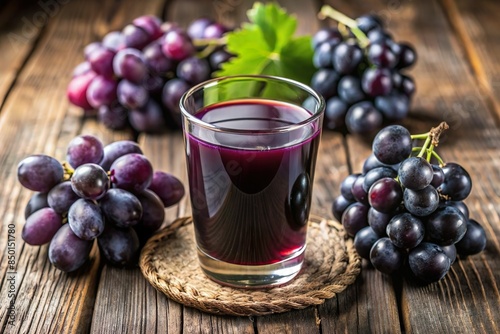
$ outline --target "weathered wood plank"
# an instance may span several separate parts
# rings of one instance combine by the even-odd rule
[[[0,13],[0,50],[2,50],[2,62],[0,62],[0,110],[5,101],[6,97],[13,86],[18,75],[34,48],[44,27],[50,18],[58,12],[61,6],[56,2],[54,6],[46,7],[40,7],[40,5],[29,1],[8,1],[3,4]]]
[[[500,12],[500,6],[498,2],[490,0],[481,2],[481,5],[474,6],[471,2],[460,0],[442,0],[443,11],[447,17],[457,37],[460,41],[468,58],[469,63],[474,73],[479,86],[486,102],[491,104],[491,110],[495,112],[496,119],[500,121],[500,68],[497,55],[500,51],[500,34],[497,28],[498,13]]]

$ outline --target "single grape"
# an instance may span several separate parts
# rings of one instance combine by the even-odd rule
[[[104,36],[102,42],[102,46],[106,48],[115,52],[116,52],[125,48],[126,48],[126,41],[125,37],[121,32],[117,31],[111,31]],[[111,70],[112,72],[112,68],[111,66]]]
[[[168,57],[174,60],[179,61],[185,59],[194,54],[195,49],[192,43],[191,39],[188,34],[180,30],[172,30],[167,32],[163,38],[163,42],[162,47],[163,53]]]
[[[84,164],[89,163],[98,163],[102,159],[103,155],[103,146],[101,141],[97,137],[90,135],[81,135],[72,139],[68,145],[66,153],[66,160],[74,169]]]
[[[91,163],[79,166],[74,172],[71,179],[71,185],[74,192],[79,196],[85,199],[97,200],[104,196],[109,187],[109,177],[102,167],[96,164]]]
[[[460,211],[464,216],[467,219],[469,219],[470,213],[469,215],[469,210],[466,204],[462,201],[444,201],[440,203],[440,207],[450,206],[454,207]]]
[[[384,30],[379,28],[375,28],[375,29],[370,30],[367,35],[367,36],[370,41],[370,43],[374,43],[387,42],[387,41],[392,39],[392,37],[388,32]]]
[[[117,188],[109,189],[106,194],[99,202],[101,209],[107,221],[111,222],[116,226],[122,228],[130,227],[137,224],[143,215],[142,205],[137,197],[131,193],[125,190]]]
[[[336,45],[343,41],[343,38],[341,34],[337,28],[333,27],[325,27],[327,28],[322,28],[317,31],[313,36],[312,41],[312,45],[313,49],[315,49],[320,45],[325,42],[331,43],[332,45]]]
[[[46,193],[62,180],[64,173],[62,165],[55,159],[46,155],[31,155],[24,159],[18,164],[17,171],[17,176],[20,183],[26,188],[31,190]]]
[[[338,96],[347,104],[353,104],[361,101],[365,99],[365,95],[361,87],[360,80],[354,76],[347,75],[342,77],[338,83],[337,92],[338,90]]]
[[[115,55],[115,52],[105,47],[101,47],[95,49],[88,55],[87,60],[90,64],[93,71],[96,73],[105,77],[112,77],[113,73],[113,59]]]
[[[412,66],[416,63],[417,57],[417,55],[415,51],[411,45],[407,43],[399,43],[399,60],[396,67],[400,69],[407,68]]]
[[[386,274],[391,274],[398,270],[402,267],[405,257],[403,250],[399,249],[393,244],[389,238],[384,237],[377,240],[372,247],[369,255],[370,261],[375,268],[380,271]]]
[[[104,154],[102,160],[98,163],[104,170],[108,171],[114,161],[120,157],[130,153],[134,153],[143,154],[143,153],[140,147],[136,142],[129,140],[123,140],[119,141],[116,141],[109,144],[104,147]]]
[[[178,64],[176,72],[178,78],[182,79],[192,85],[195,85],[209,79],[211,71],[210,66],[207,60],[193,56],[194,57],[189,57],[183,60]]]
[[[27,204],[25,208],[24,215],[25,219],[26,219],[32,214],[36,211],[37,211],[43,208],[49,207],[48,201],[47,199],[48,193],[42,193],[38,192],[34,194],[33,194]]]
[[[385,177],[376,181],[370,188],[368,194],[369,202],[372,207],[376,210],[383,213],[388,213],[392,212],[398,208],[403,198],[403,192],[399,183],[394,179],[389,177]]]
[[[391,74],[389,70],[384,68],[368,68],[363,74],[361,82],[363,90],[368,96],[375,97],[385,95],[389,95],[392,91],[392,78]]]
[[[439,195],[436,189],[432,186],[428,186],[423,189],[417,190],[405,189],[403,197],[405,209],[414,215],[421,217],[426,216],[434,212],[438,208],[439,204]]]
[[[341,222],[345,229],[347,234],[354,237],[359,230],[368,225],[367,219],[367,215],[369,207],[358,202],[356,202],[348,207],[344,212],[341,219]]]
[[[72,74],[72,78],[74,78],[88,73],[92,71],[92,69],[90,64],[88,61],[84,61],[76,66],[73,71]]]
[[[361,62],[363,58],[363,53],[361,49],[357,44],[345,42],[340,42],[335,48],[333,52],[332,59],[333,67],[338,73],[343,74],[348,74],[353,72],[358,66]]]
[[[71,181],[64,181],[53,187],[49,192],[47,196],[47,201],[49,206],[56,212],[60,214],[64,214],[68,211],[72,204],[80,198],[73,190],[71,185]]]
[[[323,126],[330,130],[337,130],[342,129],[345,125],[345,119],[348,109],[348,105],[338,97],[334,96],[327,100],[326,107],[324,115]]]
[[[92,81],[96,78],[97,74],[91,70],[87,72],[76,76],[72,78],[67,88],[67,96],[70,102],[74,105],[80,107],[84,109],[91,109],[92,107],[87,98],[87,92],[88,88]]]
[[[377,159],[373,153],[364,161],[362,169],[363,174],[367,173],[374,168],[383,167],[391,168],[397,172],[399,168],[399,164],[389,165],[391,164],[385,164],[381,162]]]
[[[409,157],[412,151],[412,141],[410,133],[405,127],[398,125],[390,125],[379,131],[375,137],[372,144],[372,151],[377,160],[385,164],[397,164]]]
[[[334,199],[332,206],[332,212],[333,216],[337,219],[337,221],[341,222],[342,216],[342,215],[347,208],[348,207],[352,204],[354,203],[354,201],[350,201],[345,198],[341,195]]]
[[[354,246],[359,256],[365,259],[370,259],[370,251],[375,242],[380,238],[378,234],[369,226],[363,228],[357,232],[354,238]]]
[[[72,204],[68,212],[68,223],[71,229],[76,236],[83,240],[92,240],[99,236],[104,231],[105,223],[100,207],[93,201],[81,198]]]
[[[397,177],[397,173],[391,168],[387,167],[378,167],[371,170],[367,173],[365,175],[363,185],[363,189],[367,192],[368,192],[373,184],[377,181],[383,178],[391,178],[393,179]]]
[[[361,174],[357,173],[353,174],[351,174],[346,177],[342,182],[340,186],[340,191],[342,196],[348,200],[352,201],[356,200],[355,199],[351,191],[352,187],[354,183]]]
[[[428,217],[425,225],[426,231],[426,236],[428,240],[437,244],[444,246],[456,243],[462,239],[467,230],[467,220],[459,210],[454,207],[446,206],[438,209]]]
[[[445,178],[444,173],[441,167],[433,164],[432,166],[433,174],[431,185],[437,188],[444,182]]]
[[[132,24],[129,24],[122,30],[127,48],[131,48],[140,50],[150,43],[153,39],[145,30]]]
[[[311,80],[311,87],[323,96],[327,100],[336,94],[339,77],[338,73],[332,69],[323,68],[316,71]]]
[[[25,242],[31,245],[42,245],[48,243],[53,237],[62,225],[62,217],[51,208],[46,207],[38,210],[31,214],[27,219],[23,227],[21,236]]]
[[[386,43],[378,42],[376,43],[372,43],[368,46],[367,57],[370,62],[375,65],[379,67],[386,68],[394,68],[398,63],[398,58],[389,47]]]
[[[125,107],[129,109],[136,109],[141,108],[145,106],[149,99],[149,94],[144,86],[135,84],[127,80],[121,80],[117,87],[117,95],[119,103]]]
[[[365,176],[364,175],[360,175],[355,181],[352,186],[351,191],[353,195],[356,200],[357,201],[365,205],[369,204],[367,191],[363,188]]]
[[[48,256],[51,263],[60,270],[67,272],[71,272],[76,270],[83,266],[88,259],[92,248],[93,241],[83,240],[77,237],[72,231],[69,224],[64,224],[57,232],[52,239],[49,246]]]
[[[416,277],[425,282],[428,283],[436,282],[440,280],[446,275],[450,268],[451,264],[451,260],[438,245],[431,243],[423,242],[418,246],[411,250],[409,254],[408,261],[411,270]]]
[[[314,51],[313,60],[313,65],[317,68],[332,68],[332,61],[333,51],[336,46],[336,43],[332,43],[327,40],[316,47]]]
[[[396,215],[397,211],[389,213],[383,213],[378,211],[371,207],[368,212],[367,218],[369,226],[371,226],[374,231],[381,237],[387,236],[386,230],[388,225],[392,218]]]
[[[225,33],[229,31],[228,30],[224,25],[215,22],[205,28],[203,36],[204,39],[217,39],[222,38]]]
[[[175,116],[179,123],[181,119],[180,114],[179,102],[183,94],[191,87],[188,83],[181,79],[175,78],[166,82],[162,92],[162,102],[165,107]]]
[[[457,250],[455,244],[451,244],[453,245],[444,246],[440,246],[440,247],[443,251],[450,259],[450,265],[451,265],[455,262],[457,255]]]
[[[111,180],[115,187],[120,188],[134,192],[140,192],[148,188],[151,183],[153,175],[153,169],[151,164],[147,158],[144,155],[135,153],[130,153],[120,157],[114,161],[111,167]]]
[[[215,22],[211,19],[205,17],[201,17],[191,22],[187,29],[187,34],[193,39],[203,39],[205,30],[207,27],[214,23]]]
[[[442,195],[447,195],[452,201],[460,201],[465,199],[470,194],[472,187],[472,181],[467,171],[463,167],[456,163],[447,163],[442,169],[445,176],[445,180],[438,189]]]
[[[406,249],[410,249],[415,247],[422,242],[423,238],[424,240],[425,229],[424,225],[421,220],[409,213],[403,213],[397,215],[393,217],[387,226],[386,231],[388,236],[394,245],[400,248]]]
[[[143,54],[139,51],[135,49],[130,48],[126,48],[117,52],[115,57],[113,61],[113,69],[116,76],[120,78],[123,78],[137,84],[142,84],[147,77],[148,73],[148,68],[145,60]]]
[[[162,20],[154,15],[144,15],[134,19],[132,22],[134,26],[141,28],[148,34],[151,40],[155,40],[162,36],[163,32],[161,28]]]
[[[128,113],[127,109],[118,103],[113,103],[110,105],[104,105],[99,107],[97,116],[99,121],[103,124],[108,128],[114,130],[119,130],[125,128],[128,124]]]
[[[383,28],[383,23],[381,19],[376,15],[372,14],[369,14],[358,17],[356,20],[356,24],[359,29],[366,34],[372,30],[376,29],[378,30],[382,30]]]
[[[159,171],[154,172],[152,181],[149,187],[149,189],[155,193],[162,201],[165,208],[169,207],[178,203],[182,198],[185,194],[184,184],[177,178],[175,176],[165,172]]]
[[[102,44],[99,42],[93,42],[85,46],[84,51],[83,51],[85,59],[87,59],[90,54],[95,50],[99,48],[102,48]]]
[[[465,234],[462,239],[455,244],[458,254],[464,257],[469,255],[473,255],[479,253],[485,249],[487,241],[486,234],[483,228],[476,220],[470,219],[467,223],[467,230]]]
[[[400,166],[398,171],[399,179],[401,183],[405,188],[413,190],[420,190],[425,188],[430,185],[433,178],[434,173],[431,164],[421,157],[410,157],[402,162]]]
[[[150,98],[144,107],[138,109],[130,110],[129,115],[129,121],[132,127],[137,131],[141,132],[154,133],[158,133],[165,129],[165,120],[163,112],[159,104]]]
[[[223,64],[229,61],[233,56],[232,54],[228,52],[224,49],[220,49],[213,52],[209,57],[209,63],[212,70],[212,71],[216,71],[221,69]]]
[[[98,75],[91,81],[87,88],[86,93],[86,97],[89,104],[94,108],[98,108],[103,105],[108,105],[112,103],[116,98],[117,82],[113,79]]]
[[[98,237],[98,244],[100,252],[106,261],[112,265],[120,267],[125,267],[135,265],[137,262],[139,254],[139,240],[137,235],[133,228],[122,229],[114,227],[108,223],[103,233]]]
[[[175,62],[171,59],[167,58],[163,53],[161,44],[158,42],[154,42],[144,48],[143,53],[144,60],[150,70],[154,72],[155,74],[164,76],[168,74],[167,73],[175,71]]]
[[[382,125],[383,119],[381,113],[373,106],[372,102],[368,101],[364,101],[353,105],[349,109],[346,116],[346,125],[348,129],[351,133],[361,134],[365,133],[369,133],[377,129]]]
[[[399,90],[403,93],[409,98],[411,98],[415,92],[415,85],[414,81],[411,77],[407,76],[402,76],[402,80],[401,85],[399,88]]]
[[[375,106],[383,115],[387,120],[392,121],[398,121],[404,119],[408,115],[409,111],[409,101],[407,96],[400,93],[391,93],[390,95],[384,96],[379,96],[375,98]]]
[[[137,229],[141,229],[152,232],[158,230],[161,226],[165,218],[165,212],[163,203],[161,199],[153,192],[149,190],[145,190],[137,193],[137,197],[141,204],[143,209],[143,213],[142,217],[140,221],[136,226]]]

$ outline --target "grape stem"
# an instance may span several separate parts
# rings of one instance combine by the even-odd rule
[[[426,152],[426,160],[430,162],[431,158],[434,157],[436,158],[441,166],[445,164],[442,158],[435,152],[434,148],[439,145],[439,140],[440,136],[445,130],[449,128],[448,124],[445,122],[441,122],[437,127],[433,127],[430,131],[424,134],[412,135],[410,139],[426,139],[422,147],[416,147],[411,150],[414,151],[419,151],[417,157],[423,157]]]
[[[225,37],[220,37],[222,38],[206,39],[194,39],[193,41],[193,45],[198,48],[204,48],[196,54],[200,58],[205,58],[207,57],[219,47],[224,46],[227,44],[227,38]]]
[[[65,181],[70,180],[74,172],[74,170],[68,162],[64,161],[63,163],[62,161],[62,165],[64,173],[63,180]]]
[[[331,18],[331,19],[335,20],[345,26],[348,27],[358,40],[361,47],[365,47],[369,44],[369,40],[367,36],[358,28],[356,21],[328,5],[324,5],[318,14],[318,17],[323,20],[327,18]]]

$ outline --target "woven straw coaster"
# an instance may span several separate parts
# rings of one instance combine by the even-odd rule
[[[143,248],[140,259],[140,268],[146,279],[157,289],[173,300],[209,313],[241,316],[262,315],[285,312],[294,309],[302,309],[312,305],[322,304],[325,300],[333,297],[354,282],[360,271],[360,259],[354,249],[351,239],[347,239],[341,225],[336,222],[316,217],[311,217],[308,229],[308,241],[302,270],[291,282],[283,286],[259,290],[239,289],[223,286],[209,279],[199,267],[191,216],[178,219],[152,237]]]

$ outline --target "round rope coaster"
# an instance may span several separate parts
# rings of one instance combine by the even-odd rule
[[[346,287],[354,282],[360,271],[360,259],[353,246],[352,240],[347,238],[342,225],[330,220],[311,216],[308,229],[308,241],[302,270],[291,282],[285,285],[266,289],[239,289],[223,286],[209,279],[199,267],[191,217],[178,218],[170,225],[153,236],[146,244],[141,252],[140,267],[145,278],[157,289],[173,300],[185,305],[210,313],[241,316],[262,315],[285,312],[294,309],[302,309],[312,305],[317,305],[343,291]]]

